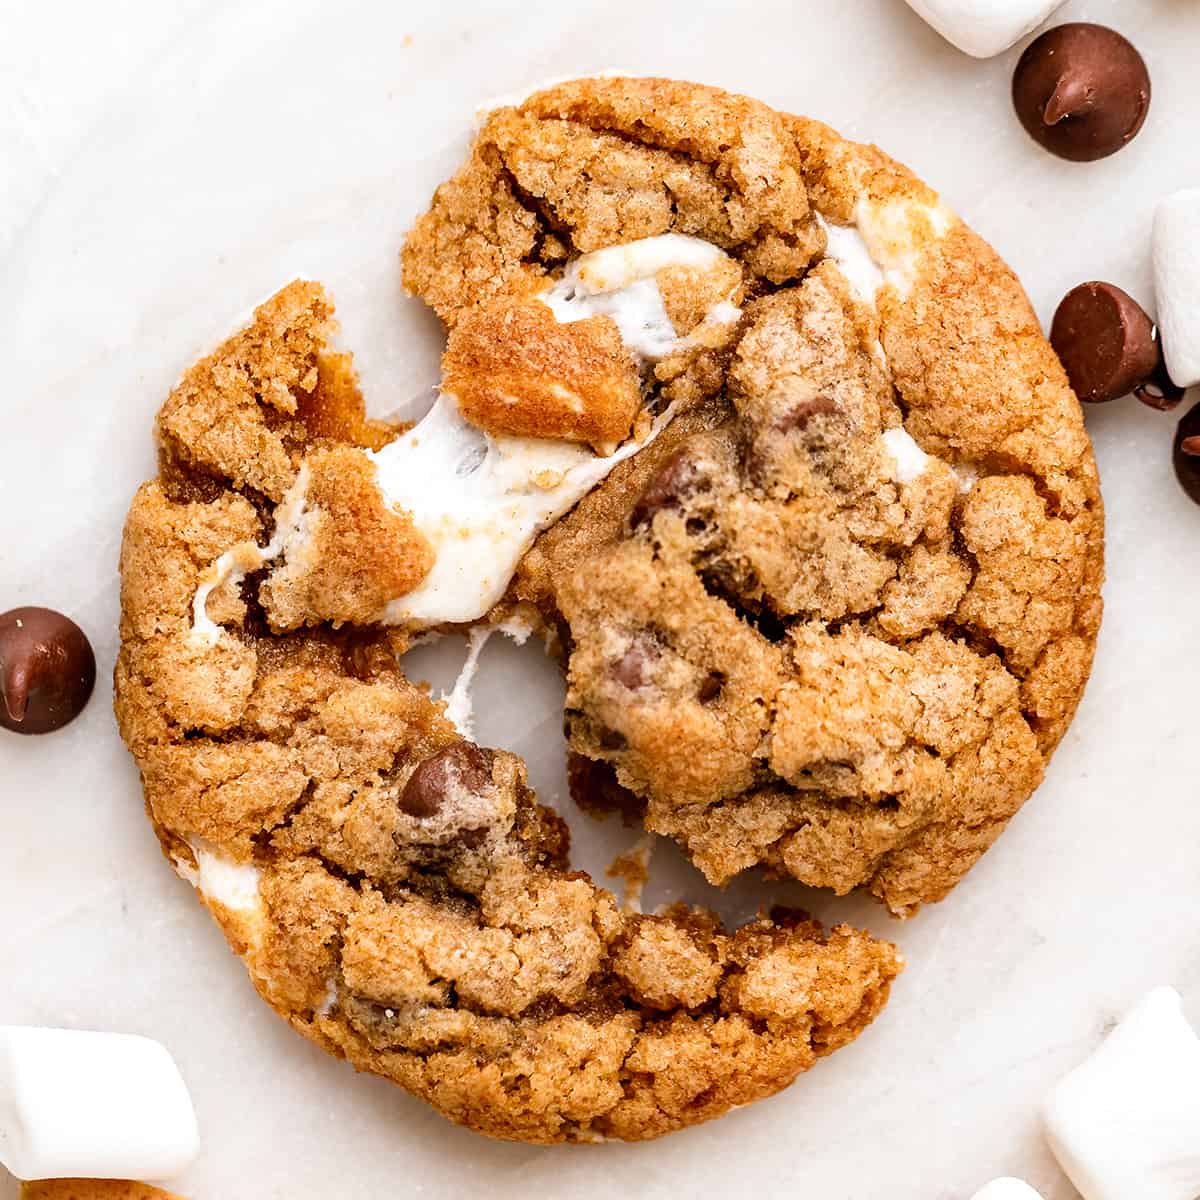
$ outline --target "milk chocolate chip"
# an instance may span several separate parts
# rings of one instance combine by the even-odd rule
[[[774,428],[781,433],[789,433],[796,430],[803,431],[814,418],[836,415],[839,411],[838,405],[831,399],[822,395],[799,402],[786,411],[775,423]]]
[[[94,654],[86,636],[76,624],[62,614],[46,608],[22,606],[0,615],[0,726],[19,733],[37,734],[55,731],[73,720],[84,708],[92,692],[96,673]]]
[[[685,450],[681,450],[666,460],[650,479],[631,513],[631,524],[635,528],[649,523],[659,511],[670,508],[679,509],[687,495],[704,489],[706,482],[697,464],[690,458]]]
[[[1116,31],[1097,24],[1077,22],[1054,27],[1031,43],[1020,58],[1014,74],[1012,92],[1015,109],[1024,128],[1041,146],[1063,159],[1080,162],[1099,160],[1118,151],[1136,136],[1144,122],[1151,102],[1151,83],[1144,60],[1134,46]]]
[[[1195,503],[1200,504],[1200,403],[1190,409],[1180,421],[1177,428],[1174,445],[1174,465],[1177,478],[1187,494]]]
[[[1115,285],[1097,281],[1082,284],[1070,291],[1059,305],[1052,323],[1050,339],[1066,370],[1072,386],[1081,401],[1092,403],[1107,402],[1127,394],[1152,379],[1159,367],[1160,353],[1153,322],[1137,302]]]
[[[655,662],[661,657],[660,647],[650,634],[638,634],[632,640],[622,656],[613,663],[610,669],[610,674],[615,681],[627,689],[635,690],[644,686],[648,680],[650,670]]]
[[[450,745],[421,762],[406,782],[398,801],[400,809],[414,818],[427,818],[437,814],[450,791],[457,788],[476,793],[482,791],[492,780],[493,753],[465,741]]]

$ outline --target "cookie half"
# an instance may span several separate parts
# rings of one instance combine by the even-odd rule
[[[1102,615],[1103,513],[1095,465],[1077,401],[1013,272],[926,187],[875,148],[847,142],[825,126],[706,88],[663,80],[614,78],[566,82],[488,117],[462,170],[440,189],[404,247],[405,281],[457,330],[612,251],[698,237],[742,269],[733,332],[703,350],[642,363],[655,404],[675,406],[671,428],[604,480],[524,558],[510,596],[537,606],[567,647],[569,744],[594,769],[575,773],[591,805],[619,786],[652,831],[673,837],[716,884],[753,865],[840,893],[866,887],[899,916],[944,896],[991,844],[1038,783],[1082,696]],[[655,276],[664,306],[684,308],[669,269]],[[681,290],[699,301],[676,319],[683,329],[713,297],[694,283]]]
[[[800,913],[779,912],[730,933],[709,913],[683,907],[653,916],[629,912],[567,863],[567,827],[533,798],[518,757],[469,742],[444,703],[405,679],[398,662],[410,635],[378,623],[395,581],[431,575],[434,554],[412,514],[380,500],[378,454],[412,434],[367,423],[347,359],[329,349],[333,309],[317,284],[295,283],[256,310],[254,322],[187,373],[159,414],[160,472],[132,501],[122,548],[122,646],[116,670],[116,711],[141,772],[148,812],[172,865],[198,889],[265,999],[295,1028],[334,1054],[399,1083],[454,1120],[493,1136],[539,1142],[650,1138],[707,1119],[784,1087],[822,1056],[853,1039],[881,1008],[902,961],[893,947],[846,926],[827,932]],[[356,625],[353,613],[364,605],[373,622]]]

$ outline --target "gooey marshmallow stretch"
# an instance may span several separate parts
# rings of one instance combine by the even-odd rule
[[[200,1149],[196,1115],[184,1081],[170,1053],[156,1041],[131,1035],[0,1025],[0,1164],[21,1180],[54,1178],[161,1179],[177,1175],[191,1163]]]

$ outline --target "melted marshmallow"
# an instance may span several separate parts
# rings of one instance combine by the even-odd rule
[[[913,236],[912,222],[913,216],[924,216],[934,237],[940,240],[948,233],[953,223],[953,216],[946,208],[909,201],[896,200],[883,203],[872,203],[862,199],[855,208],[855,226],[862,238],[871,259],[882,270],[884,279],[902,299],[907,297],[915,283],[926,249],[925,238]]]
[[[632,440],[605,457],[582,445],[556,440],[491,435],[465,421],[452,394],[444,393],[418,425],[373,455],[385,501],[409,512],[436,552],[433,566],[419,587],[389,603],[382,618],[389,624],[461,623],[478,619],[502,596],[521,558],[538,534],[569,510],[619,463],[651,442],[672,419],[673,408],[661,414],[642,438]],[[666,311],[655,276],[671,266],[710,271],[726,257],[720,249],[698,238],[667,234],[585,254],[571,264],[561,280],[539,297],[563,324],[602,314],[613,318],[627,347],[646,365],[686,347],[692,339],[678,335]],[[736,322],[741,312],[728,296],[710,309],[703,324]]]
[[[908,432],[901,427],[886,430],[881,436],[881,440],[895,464],[893,475],[894,480],[902,485],[912,483],[927,469],[930,459]]]
[[[233,912],[256,914],[260,912],[262,905],[259,889],[261,873],[257,867],[233,861],[202,838],[194,838],[189,840],[196,862],[196,868],[179,861],[173,863],[177,873],[201,893],[205,899],[218,903]]]
[[[559,282],[538,298],[551,309],[559,323],[569,323],[600,315],[609,316],[617,326],[625,345],[646,365],[691,345],[693,338],[679,336],[667,312],[656,278],[657,273],[672,266],[704,271],[711,270],[726,258],[724,252],[709,242],[691,236],[669,233],[591,252],[572,262]],[[740,318],[740,309],[727,297],[710,308],[702,324],[731,324]]]
[[[827,239],[826,256],[838,266],[857,298],[864,303],[874,305],[878,291],[885,284],[891,285],[902,299],[908,295],[916,279],[925,250],[924,239],[913,235],[912,222],[913,216],[924,216],[935,239],[943,238],[953,225],[953,216],[946,207],[899,200],[877,203],[862,199],[855,207],[851,226],[835,225],[816,213],[816,219],[825,231]]]
[[[495,628],[475,627],[468,636],[468,654],[451,691],[442,697],[446,704],[445,715],[465,739],[474,739],[474,713],[471,690],[478,667],[480,653],[493,632]]]
[[[827,240],[826,257],[834,262],[842,272],[855,296],[862,302],[873,305],[878,291],[885,282],[883,272],[872,256],[862,235],[856,226],[843,226],[831,224],[818,214],[816,218],[826,233]]]
[[[372,455],[378,469],[380,487],[387,502],[407,510],[436,553],[434,564],[420,586],[389,603],[382,619],[389,624],[462,623],[480,618],[501,598],[519,561],[538,533],[569,510],[619,463],[651,442],[673,417],[671,408],[659,416],[644,439],[630,442],[606,458],[584,446],[563,441],[491,436],[466,422],[451,394],[443,394],[425,418],[412,430]]]
[[[301,464],[292,486],[276,509],[274,533],[269,542],[261,548],[253,543],[243,543],[222,554],[205,572],[193,600],[193,622],[192,635],[211,645],[217,641],[222,630],[207,614],[207,602],[212,592],[229,580],[239,583],[246,575],[281,555],[294,552],[303,544],[309,533],[305,502],[309,476],[308,464]]]

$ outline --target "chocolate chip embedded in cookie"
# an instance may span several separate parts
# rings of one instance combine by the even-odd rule
[[[492,755],[467,741],[455,743],[418,763],[400,793],[398,801],[400,808],[410,816],[423,819],[435,816],[458,795],[476,795],[491,783]]]

